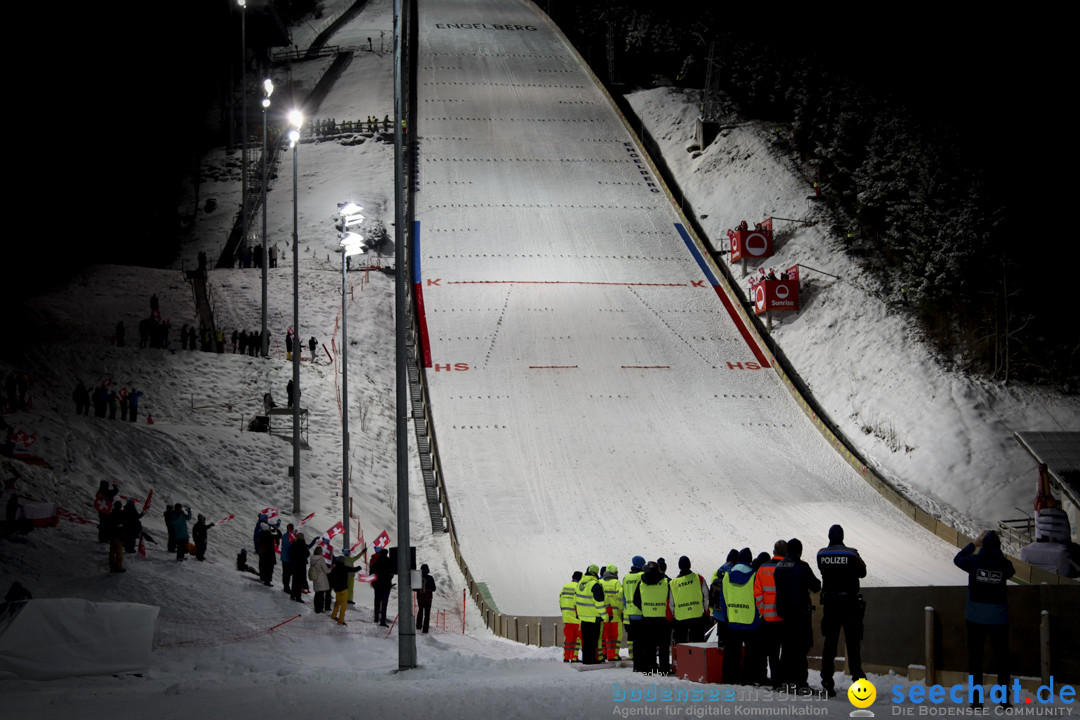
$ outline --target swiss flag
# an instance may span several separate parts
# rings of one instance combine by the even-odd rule
[[[372,543],[374,547],[381,549],[389,547],[390,539],[387,532],[383,531]]]
[[[96,497],[94,503],[94,507],[97,512],[104,514],[109,514],[111,507],[109,500],[103,495],[99,493]]]

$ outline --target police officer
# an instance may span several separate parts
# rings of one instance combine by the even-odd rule
[[[603,622],[609,618],[609,612],[603,588],[598,579],[599,569],[597,565],[592,564],[578,583],[575,596],[576,602],[576,610],[581,626],[581,640],[583,652],[582,664],[598,664],[597,654]]]
[[[847,650],[847,658],[853,681],[865,678],[861,663],[861,645],[865,604],[859,592],[860,587],[859,580],[866,576],[866,567],[857,550],[844,545],[844,531],[840,525],[833,525],[828,531],[829,545],[818,552],[817,563],[822,579],[821,601],[823,606],[821,629],[824,638],[821,668],[822,687],[829,696],[836,696],[833,678],[835,657],[840,633],[843,629]]]
[[[576,608],[576,598],[577,586],[583,577],[581,571],[575,571],[572,576],[572,580],[563,586],[560,593],[560,606],[564,628],[564,663],[578,662],[577,651],[577,645],[580,640],[580,620],[577,615]]]

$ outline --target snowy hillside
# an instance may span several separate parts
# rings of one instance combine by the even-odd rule
[[[724,130],[702,153],[692,153],[698,94],[666,87],[631,94],[628,101],[664,150],[663,155],[716,247],[741,220],[756,221],[777,216],[777,254],[762,265],[780,270],[799,263],[802,280],[800,313],[776,313],[773,335],[821,405],[880,473],[926,497],[926,505],[971,535],[978,528],[995,527],[998,520],[1030,514],[1036,476],[1033,460],[1012,437],[1014,431],[1074,431],[1080,427],[1080,400],[1037,387],[1007,387],[943,370],[898,307],[899,299],[877,297],[872,281],[835,248],[824,209],[809,198],[812,185],[770,150],[768,124],[748,122]]]

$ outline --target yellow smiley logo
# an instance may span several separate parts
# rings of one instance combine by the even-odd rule
[[[864,678],[856,681],[848,688],[848,698],[852,705],[861,709],[866,708],[873,704],[876,698],[876,687],[870,682]]]

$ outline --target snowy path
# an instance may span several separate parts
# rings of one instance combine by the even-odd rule
[[[428,370],[448,492],[464,554],[475,576],[486,582],[500,611],[524,614],[554,614],[556,590],[576,568],[613,562],[625,573],[631,556],[691,558],[697,571],[710,575],[732,546],[769,551],[777,538],[801,537],[809,555],[825,543],[828,526],[839,521],[870,567],[867,584],[955,584],[954,549],[916,526],[873,492],[817,434],[770,370],[763,368],[679,230],[679,219],[610,104],[558,35],[526,3],[492,2],[427,2],[420,7],[418,240],[433,367]]]

